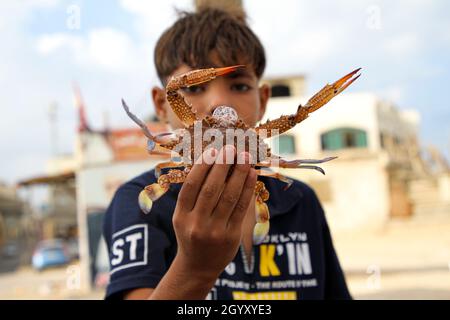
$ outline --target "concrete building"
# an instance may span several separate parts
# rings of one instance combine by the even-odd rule
[[[279,148],[279,152],[288,159],[309,158],[318,159],[331,156],[339,156],[334,160],[322,165],[326,172],[325,177],[316,171],[287,169],[282,170],[285,174],[306,182],[315,190],[322,202],[330,224],[333,230],[366,227],[379,227],[394,217],[408,217],[418,212],[419,204],[412,194],[416,181],[421,179],[430,182],[431,177],[421,156],[418,138],[419,114],[412,110],[400,110],[391,103],[380,99],[373,93],[348,93],[344,92],[297,126],[273,141],[273,150]],[[269,103],[265,119],[274,119],[282,115],[295,113],[299,103],[305,103],[309,97],[303,95],[293,95],[292,92],[302,92],[289,87],[304,88],[304,79],[292,77],[290,81],[273,79],[269,81],[277,90]],[[439,178],[439,192],[443,193],[442,201],[446,198],[448,171],[446,176]]]
[[[21,236],[23,229],[23,223],[22,218],[24,211],[24,203],[18,198],[15,187],[7,186],[6,184],[0,183],[0,248],[5,244],[10,241],[16,241]]]
[[[87,270],[85,282],[88,283],[94,280],[97,271],[94,263],[96,259],[101,240],[103,216],[115,192],[120,185],[134,177],[150,169],[167,157],[165,156],[149,155],[146,150],[146,139],[137,125],[135,128],[117,129],[102,132],[86,131],[79,132],[76,155],[78,162],[78,167],[76,171],[77,208],[80,244],[80,254],[82,258],[83,270]],[[167,126],[157,123],[149,123],[148,126],[152,132],[158,132],[167,131]]]

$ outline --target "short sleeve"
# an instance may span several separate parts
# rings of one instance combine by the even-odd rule
[[[316,195],[314,193],[314,211],[319,215],[321,223],[321,227],[324,250],[325,264],[325,290],[324,288],[325,299],[333,299],[348,300],[352,298],[347,286],[344,274],[340,265],[333,243],[329,227],[322,207]]]
[[[106,299],[115,298],[121,298],[124,292],[136,288],[155,288],[167,270],[166,252],[170,244],[167,234],[160,228],[151,215],[144,215],[139,207],[137,199],[142,186],[129,182],[119,188],[106,212],[103,227],[104,236],[108,248],[110,267],[110,280],[106,294]]]

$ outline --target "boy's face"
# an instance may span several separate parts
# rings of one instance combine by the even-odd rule
[[[259,87],[259,81],[250,65],[247,67],[236,72],[225,76],[219,77],[210,82],[180,90],[187,102],[191,104],[199,119],[211,114],[216,107],[223,105],[231,106],[235,109],[241,119],[248,125],[252,127],[263,117],[270,93],[270,88],[266,85]],[[160,120],[168,122],[173,129],[184,128],[184,126],[175,114],[166,99],[165,89],[155,87],[152,91],[152,95],[157,114]],[[169,77],[179,75],[192,70],[188,65],[182,65]]]

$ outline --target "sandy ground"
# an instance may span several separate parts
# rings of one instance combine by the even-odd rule
[[[378,230],[362,230],[358,232],[348,232],[334,233],[334,244],[347,277],[348,284],[355,299],[450,299],[450,218],[436,221],[392,221]]]
[[[333,232],[334,244],[347,278],[348,285],[352,294],[355,299],[450,299],[450,218],[437,221],[392,221],[382,228],[375,230],[363,230],[348,232]],[[47,270],[40,273],[28,267],[19,269],[15,272],[0,273],[0,299],[102,299],[105,294],[102,290],[87,292],[79,287],[76,281],[77,263],[70,266]]]

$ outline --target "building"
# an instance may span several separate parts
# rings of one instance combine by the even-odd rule
[[[17,241],[22,234],[23,228],[23,223],[22,219],[25,207],[23,202],[18,198],[15,187],[7,186],[6,184],[0,183],[0,247],[7,243],[11,241]]]
[[[102,224],[104,214],[115,192],[121,184],[142,173],[149,170],[168,157],[163,155],[149,155],[146,150],[147,140],[138,126],[129,128],[100,131],[86,130],[81,130],[77,138],[76,156],[78,165],[76,171],[76,184],[77,210],[80,252],[82,267],[85,276],[84,283],[94,283],[98,269],[95,264],[102,244]],[[166,132],[168,128],[160,123],[146,123],[152,132]]]
[[[282,169],[285,174],[306,182],[315,190],[323,205],[332,229],[367,228],[382,226],[392,218],[401,217],[409,217],[419,212],[420,204],[414,196],[413,190],[418,181],[430,183],[430,179],[437,179],[427,171],[427,166],[422,157],[418,138],[419,114],[412,110],[401,110],[391,103],[382,100],[372,93],[348,93],[344,92],[317,111],[304,121],[272,142],[272,148],[288,159],[319,159],[335,155],[339,158],[322,165],[326,172],[325,176],[314,170]],[[268,81],[276,91],[269,103],[264,120],[276,118],[283,114],[295,113],[299,103],[306,103],[308,96],[291,94],[302,91],[296,88],[304,88],[303,77],[291,77],[287,80],[272,79]],[[435,183],[440,186],[437,191],[443,193],[442,202],[448,192],[448,172]]]
[[[72,155],[61,156],[55,156],[48,161],[45,175],[28,179],[20,182],[18,186],[29,187],[37,185],[48,185],[48,204],[41,220],[41,238],[68,238],[75,235],[78,239],[82,282],[83,288],[88,289],[95,280],[97,269],[96,263],[99,249],[102,245],[102,223],[104,214],[115,192],[120,185],[137,175],[152,168],[158,163],[164,160],[168,156],[155,154],[149,155],[146,149],[147,141],[140,128],[130,122],[130,127],[98,130],[91,129],[86,117],[85,106],[78,87],[74,87],[75,97],[79,121],[78,133],[76,137],[75,149]],[[158,122],[148,122],[147,125],[153,133],[168,132],[168,127]]]

